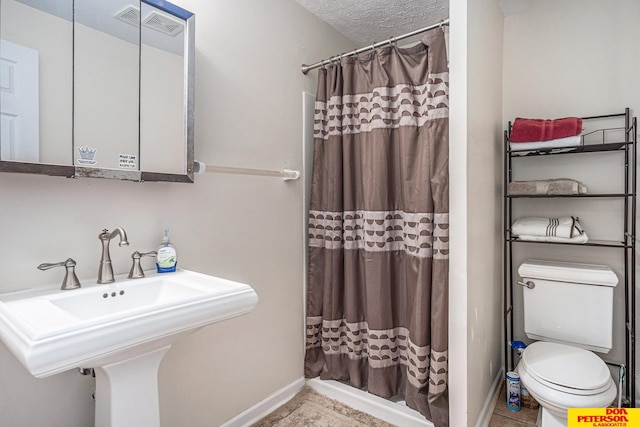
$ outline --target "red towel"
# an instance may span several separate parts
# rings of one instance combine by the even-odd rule
[[[516,118],[512,127],[510,138],[510,142],[535,142],[552,140],[579,135],[582,131],[582,119],[575,117],[567,117],[553,120],[541,119],[532,119]]]

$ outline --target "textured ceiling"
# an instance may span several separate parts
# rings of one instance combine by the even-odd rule
[[[410,32],[439,22],[447,18],[449,14],[449,0],[299,0],[297,2],[358,45],[368,45]]]

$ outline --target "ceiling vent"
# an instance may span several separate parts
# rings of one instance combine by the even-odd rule
[[[170,36],[174,36],[183,31],[184,25],[182,22],[173,19],[163,14],[153,11],[142,21],[142,26],[153,29],[162,33]]]
[[[142,21],[142,26],[148,28],[155,30],[169,36],[174,36],[182,32],[184,28],[184,24],[180,21],[171,18],[154,10],[145,17]],[[140,10],[133,5],[129,5],[113,16],[118,20],[137,27],[140,25]]]
[[[131,5],[126,7],[115,15],[113,16],[117,19],[128,24],[138,27],[140,20],[140,10]]]

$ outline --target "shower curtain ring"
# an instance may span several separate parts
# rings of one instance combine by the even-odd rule
[[[395,37],[391,36],[388,40],[388,42],[389,46],[393,46],[396,42]]]

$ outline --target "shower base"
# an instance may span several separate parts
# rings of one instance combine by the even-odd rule
[[[434,427],[433,423],[427,420],[418,412],[408,407],[403,401],[393,402],[336,381],[313,378],[306,381],[307,385],[317,392],[322,394],[328,397],[339,401],[353,408],[395,425],[401,425],[404,427]]]

